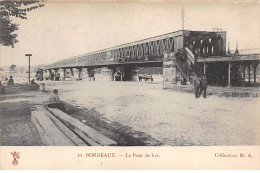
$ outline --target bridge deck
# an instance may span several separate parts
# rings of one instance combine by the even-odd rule
[[[260,54],[251,54],[249,55],[238,55],[227,57],[213,56],[206,58],[202,58],[202,57],[197,59],[197,62],[219,62],[228,61],[226,62],[233,61],[260,61]]]
[[[139,66],[137,65],[151,64],[149,65],[154,64],[162,63],[160,64],[162,65],[163,60],[159,61],[142,61],[128,62],[130,61],[126,62],[122,62],[108,61],[94,62],[90,62],[86,64],[87,63],[80,63],[68,65],[53,66],[51,66],[45,69],[54,69],[63,68],[67,67],[67,68],[84,67],[104,67],[117,65],[117,66],[129,64],[127,65],[134,65]]]

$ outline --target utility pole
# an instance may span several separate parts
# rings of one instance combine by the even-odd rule
[[[32,54],[26,54],[24,55],[29,57],[29,77],[28,75],[29,79],[29,85],[30,83],[30,56],[32,56]]]
[[[114,43],[116,47],[116,32],[114,35]]]
[[[238,40],[236,43],[236,47],[235,54],[239,54],[238,47]]]
[[[182,7],[182,30],[184,30],[184,4]]]
[[[227,54],[230,55],[231,54],[230,49],[230,43],[228,41],[228,50]]]

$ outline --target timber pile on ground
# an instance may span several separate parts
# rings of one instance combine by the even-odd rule
[[[63,112],[58,109],[52,108],[46,108],[41,105],[36,105],[32,110],[31,115],[31,120],[35,125],[40,135],[42,141],[44,145],[63,146],[87,146],[85,145],[94,146],[113,146],[118,144],[116,142],[90,127],[78,120]]]

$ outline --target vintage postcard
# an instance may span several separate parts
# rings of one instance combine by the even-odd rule
[[[0,170],[25,169],[175,169],[260,169],[260,40],[260,1],[141,1],[99,1],[9,0],[0,0],[0,7]]]

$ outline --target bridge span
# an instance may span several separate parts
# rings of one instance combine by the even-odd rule
[[[257,82],[256,72],[260,61],[259,54],[251,55],[243,55],[243,58],[236,49],[235,55],[226,50],[226,32],[224,31],[211,32],[205,31],[199,31],[181,30],[179,31],[173,32],[133,42],[116,46],[98,51],[88,53],[59,61],[42,67],[46,72],[50,79],[55,80],[64,80],[66,73],[69,73],[77,79],[82,80],[82,73],[83,69],[87,69],[88,77],[94,77],[95,68],[101,68],[106,67],[111,78],[112,81],[116,73],[120,72],[122,75],[124,80],[137,80],[138,68],[143,67],[159,67],[163,68],[163,72],[164,80],[170,83],[176,83],[179,81],[186,83],[192,81],[193,77],[205,74],[208,78],[210,83],[214,85],[230,85],[234,80],[233,84],[240,84],[240,76],[244,77],[244,82],[246,78],[246,70],[251,72],[252,70],[254,77],[254,83]],[[251,56],[255,57],[253,61]],[[240,73],[235,75],[234,73]]]

